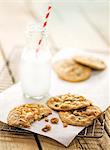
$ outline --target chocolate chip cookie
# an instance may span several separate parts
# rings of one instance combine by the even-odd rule
[[[106,68],[106,64],[104,63],[105,62],[97,58],[93,57],[82,56],[78,55],[80,56],[76,56],[75,55],[74,60],[80,64],[84,65],[96,70],[104,70]]]
[[[100,114],[101,116],[101,111],[97,106],[89,105],[91,106],[87,106],[87,107],[75,110],[67,111],[60,111],[59,114],[60,118],[62,121],[62,122],[70,125],[79,126],[87,126],[93,123],[94,118],[95,120]]]
[[[88,106],[92,105],[91,104],[91,102],[85,98],[86,97],[70,94],[66,94],[64,95],[57,96],[50,98],[47,102],[47,104],[51,109],[59,111],[61,110],[65,111],[66,110],[72,110],[82,108]]]
[[[76,62],[75,62],[73,58],[69,58],[71,59],[66,59],[60,60],[53,64],[53,67],[59,78],[61,78],[63,80],[71,82],[77,82],[82,81],[88,79],[91,75],[92,70],[91,69]]]

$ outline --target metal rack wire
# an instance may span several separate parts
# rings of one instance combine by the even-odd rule
[[[25,136],[23,135],[27,136],[31,134],[32,134],[32,132],[22,129],[15,127],[10,126],[6,124],[2,123],[2,125],[0,127],[0,131],[6,132],[10,132],[11,134],[18,135],[22,135]]]
[[[98,119],[94,120],[93,124],[91,126],[87,127],[78,134],[78,137],[93,138],[99,138],[103,136],[104,128],[104,124],[105,120],[104,113],[103,116],[102,116]],[[8,126],[8,125],[3,123],[0,127],[0,131],[12,133],[11,134],[17,135],[30,136],[31,133],[32,135],[32,132],[22,129],[14,127]]]
[[[104,113],[102,116],[101,115],[99,119],[96,119],[94,120],[92,125],[85,128],[78,134],[78,137],[93,138],[99,138],[103,136],[104,130],[105,115]]]

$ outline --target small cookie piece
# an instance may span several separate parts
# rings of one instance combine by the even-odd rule
[[[76,56],[75,55],[74,60],[80,64],[84,65],[93,69],[98,70],[104,70],[106,68],[106,64],[104,63],[105,62],[99,59],[94,57],[82,56],[78,55],[80,56]]]
[[[101,116],[101,110],[96,106],[92,106],[94,105],[90,106],[89,106],[85,108],[82,108],[77,110],[71,111],[61,111],[60,110],[59,115],[63,123],[66,123],[70,125],[79,126],[87,126],[92,124],[94,119],[96,119],[100,114]]]
[[[52,124],[57,124],[59,121],[59,119],[54,117],[55,118],[51,118],[51,120],[50,120]]]
[[[31,123],[35,122],[33,121],[38,121],[47,116],[51,114],[52,114],[51,110],[47,107],[46,106],[41,104],[36,104],[36,103],[34,104],[26,104],[16,107],[10,111],[8,115],[7,120],[8,125],[19,127],[26,127],[24,128],[30,127]]]
[[[68,124],[67,123],[63,123],[63,126],[64,128],[68,126]]]
[[[75,62],[73,58],[69,58],[71,59],[66,59],[60,60],[55,63],[54,63],[53,67],[55,71],[59,77],[60,78],[63,80],[71,82],[77,82],[82,81],[88,79],[91,75],[92,70],[89,68],[85,66],[81,65],[80,64]]]
[[[44,125],[46,126],[41,129],[43,130],[41,131],[46,132],[51,130],[51,126],[48,124],[46,125]]]
[[[84,97],[82,96],[75,95],[71,94],[65,94],[63,95],[62,95],[50,98],[47,102],[47,104],[51,109],[59,111],[61,110],[65,111],[66,110],[72,110],[82,108],[88,106],[90,106],[92,103]]]

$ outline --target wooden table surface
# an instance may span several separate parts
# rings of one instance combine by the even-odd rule
[[[109,0],[99,0],[91,2],[88,0],[80,1],[75,1],[75,0],[68,2],[66,0],[62,2],[57,1],[53,3],[53,11],[50,20],[48,24],[49,40],[49,44],[53,54],[58,51],[62,48],[68,47],[79,48],[87,50],[96,51],[102,53],[109,53],[109,46],[108,23],[108,10]],[[37,23],[37,24],[42,22],[42,17],[47,7],[48,3],[46,2],[33,2],[24,0],[20,1],[12,1],[8,0],[6,1],[0,0],[0,92],[1,92],[15,83],[19,80],[18,71],[20,59],[21,52],[23,47],[25,43],[25,36],[24,32],[27,24],[31,22],[32,23]],[[102,138],[82,138],[76,137],[73,141],[68,148],[66,148],[60,144],[49,138],[45,137],[35,134],[31,134],[27,136],[25,135],[15,134],[15,135],[9,132],[4,131],[0,131],[0,150],[54,150],[58,149],[63,150],[67,149],[68,150],[110,150],[110,108],[107,109],[105,117],[106,119],[105,125],[104,134]],[[0,123],[0,129],[4,125],[1,121]]]

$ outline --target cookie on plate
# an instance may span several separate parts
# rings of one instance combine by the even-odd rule
[[[75,61],[81,64],[89,67],[96,70],[104,70],[106,68],[106,64],[104,63],[105,62],[97,58],[85,56],[82,56],[78,55],[80,56],[75,56],[74,59]]]
[[[77,82],[82,81],[88,79],[91,75],[92,70],[89,68],[85,66],[81,65],[80,64],[75,62],[73,58],[69,58],[71,59],[66,59],[60,60],[53,64],[53,67],[59,78],[61,78],[63,80],[71,82]]]
[[[71,94],[64,94],[66,95],[62,95],[50,98],[47,102],[47,104],[51,109],[59,111],[61,110],[65,111],[66,110],[72,110],[82,108],[88,106],[90,106],[92,103],[84,97],[82,96],[75,95]]]
[[[53,113],[51,111],[48,107],[44,106],[46,105],[38,104],[26,104],[16,107],[9,112],[7,119],[8,124],[12,126],[21,127],[30,127],[31,123],[35,122],[33,121],[38,121],[47,116]]]
[[[94,119],[95,119],[99,116],[101,115],[101,110],[96,106],[90,105],[92,106],[87,106],[87,107],[76,110],[70,111],[60,111],[59,114],[60,118],[62,121],[62,122],[70,125],[79,126],[87,126],[92,124]]]

